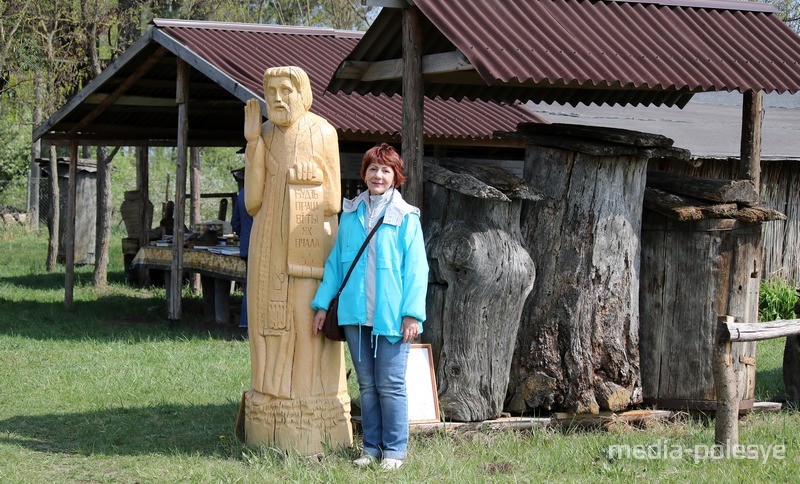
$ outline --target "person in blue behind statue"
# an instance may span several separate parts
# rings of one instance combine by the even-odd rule
[[[323,280],[311,305],[316,311],[313,330],[315,334],[322,329],[327,310],[356,254],[379,219],[385,218],[356,265],[340,296],[338,311],[339,324],[345,327],[345,334],[358,379],[361,397],[363,448],[361,456],[352,463],[361,468],[381,458],[382,469],[398,469],[406,459],[409,427],[405,376],[411,342],[421,333],[425,314],[428,267],[418,208],[406,203],[397,189],[405,180],[402,160],[394,148],[384,143],[367,151],[363,159],[360,174],[369,189],[352,200],[344,200],[338,236],[325,266]]]
[[[233,175],[237,182],[239,189],[232,213],[231,223],[234,233],[239,236],[239,247],[240,257],[247,263],[250,232],[253,224],[253,217],[246,211],[244,200],[244,169],[233,170]],[[248,327],[247,318],[246,282],[243,287],[243,291],[239,327],[245,329]]]

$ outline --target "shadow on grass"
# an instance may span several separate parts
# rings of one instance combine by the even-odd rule
[[[755,394],[757,401],[772,401],[778,399],[785,398],[786,392],[783,379],[783,372],[782,367],[765,370],[757,370]]]
[[[71,310],[66,310],[63,302],[17,301],[0,297],[0,313],[4,315],[0,320],[0,335],[4,335],[41,340],[82,340],[89,339],[101,341],[182,340],[194,338],[241,339],[243,332],[233,325],[221,326],[214,324],[211,315],[204,312],[201,298],[183,298],[181,321],[168,321],[167,316],[167,301],[161,296],[150,295],[134,296],[112,294],[101,295],[90,301],[74,301]]]
[[[233,432],[239,405],[238,401],[216,405],[160,405],[141,407],[110,408],[106,410],[92,412],[27,416],[16,416],[0,421],[0,443],[20,446],[37,452],[75,454],[139,455],[150,454],[177,454],[234,457],[240,454],[241,447]]]
[[[65,273],[63,271],[48,273],[36,273],[14,276],[0,278],[0,284],[5,283],[22,288],[41,290],[48,290],[63,289],[65,286]],[[75,272],[75,287],[89,286],[93,286],[93,275],[91,271],[79,270]],[[110,283],[125,284],[127,280],[125,273],[121,271],[107,273],[107,281]]]

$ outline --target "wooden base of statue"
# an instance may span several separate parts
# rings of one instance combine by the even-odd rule
[[[533,262],[521,244],[519,226],[522,195],[527,193],[523,180],[507,172],[488,173],[487,168],[449,160],[439,160],[440,165],[426,165],[424,221],[432,277],[428,287],[427,318],[422,340],[431,344],[436,363],[440,408],[447,421],[481,421],[499,417],[503,408],[514,345],[523,303],[533,284],[535,273]],[[513,186],[503,183],[513,178]]]
[[[525,182],[545,196],[543,201],[522,204],[522,238],[537,268],[537,280],[524,306],[511,371],[506,409],[514,413],[526,413],[538,408],[597,414],[601,409],[618,411],[641,400],[638,341],[639,321],[639,239],[647,157],[639,154],[635,148],[583,140],[574,143],[574,149],[568,148],[569,137],[556,137],[563,148],[527,147],[524,174]]]
[[[283,399],[271,397],[252,390],[245,393],[244,400],[244,427],[245,441],[247,445],[262,445],[296,452],[302,455],[313,455],[334,447],[348,447],[352,445],[352,431],[350,419],[350,402],[347,394],[333,397],[309,397],[294,399]]]

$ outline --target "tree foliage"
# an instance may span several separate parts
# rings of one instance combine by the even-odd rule
[[[800,32],[800,0],[774,0],[771,2],[778,11],[778,17],[796,32]]]
[[[357,0],[30,0],[0,0],[0,156],[0,195],[9,185],[9,177],[20,177],[24,180],[27,171],[32,127],[51,114],[111,62],[119,56],[145,32],[153,18],[167,18],[332,27],[342,29],[363,29],[367,27],[368,9]]]

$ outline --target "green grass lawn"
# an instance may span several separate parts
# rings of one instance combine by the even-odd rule
[[[0,482],[373,482],[378,480],[467,482],[606,481],[660,480],[670,482],[796,481],[800,464],[800,414],[795,411],[747,416],[741,421],[740,438],[743,445],[785,446],[785,459],[703,459],[703,446],[713,443],[713,421],[687,416],[642,428],[625,427],[612,430],[538,429],[531,431],[486,431],[411,437],[409,463],[390,477],[376,468],[354,469],[349,463],[359,449],[332,450],[319,462],[267,448],[246,448],[232,435],[241,392],[249,387],[249,346],[232,331],[217,330],[201,320],[199,299],[186,301],[181,328],[171,328],[165,318],[164,289],[134,289],[124,284],[118,235],[113,237],[108,289],[93,288],[90,267],[77,269],[74,309],[64,311],[63,271],[49,275],[44,268],[47,234],[0,226],[0,444]],[[759,344],[757,398],[765,401],[782,393],[781,364],[784,339]],[[613,445],[637,446],[641,449],[684,449],[688,452],[666,458],[634,458],[610,452]]]

